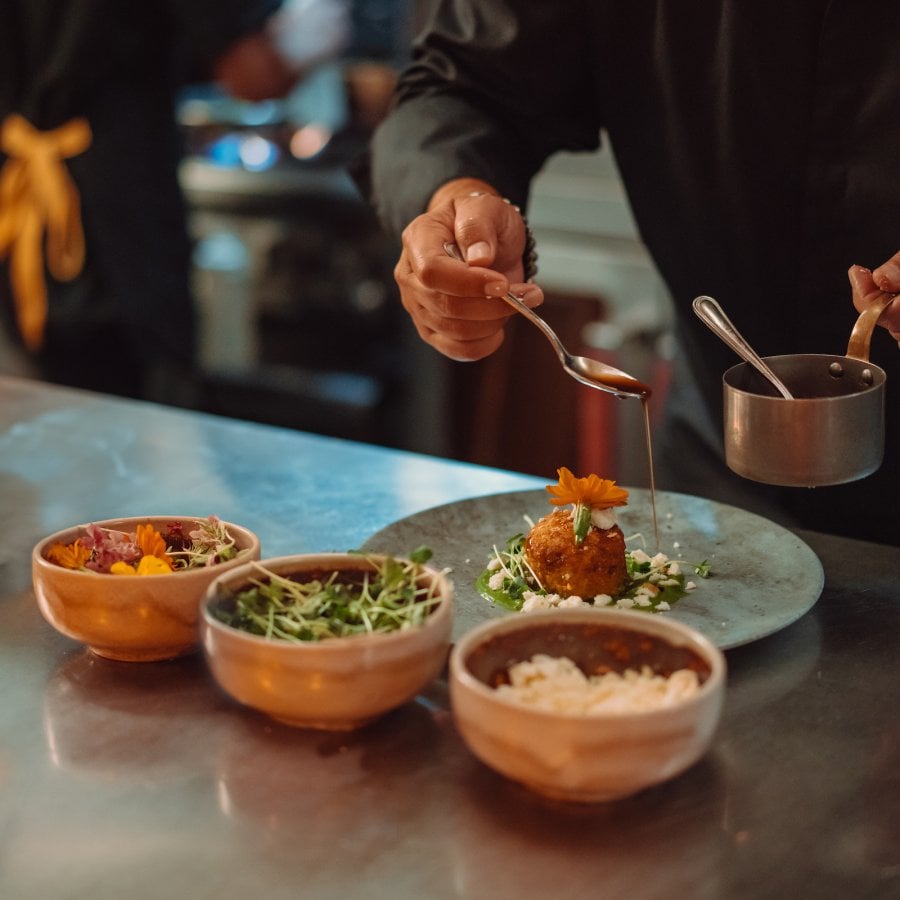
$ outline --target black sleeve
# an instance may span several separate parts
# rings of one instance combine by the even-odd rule
[[[530,0],[438,0],[431,9],[412,48],[412,62],[398,82],[391,113],[375,133],[371,148],[368,190],[384,226],[396,236],[410,220],[423,211],[436,187],[456,177],[479,177],[495,185],[501,193],[524,207],[531,179],[551,154],[559,150],[592,150],[598,146],[601,122],[591,57],[591,37],[579,23],[584,21],[584,0],[555,0],[552,4]]]

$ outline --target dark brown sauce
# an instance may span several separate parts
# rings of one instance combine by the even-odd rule
[[[649,400],[652,394],[652,390],[649,386],[638,380],[626,375],[605,374],[601,377],[597,377],[596,381],[614,389],[625,391],[639,398],[642,406],[649,470],[649,477],[655,548],[659,551],[660,545],[655,484],[655,475],[653,462],[649,406]]]
[[[651,501],[655,546],[659,552],[660,546],[655,485],[655,476],[653,463],[649,409],[649,400],[652,394],[650,386],[628,375],[605,374],[596,378],[597,382],[614,389],[623,391],[638,397],[641,402],[644,421],[649,470]]]
[[[626,375],[605,374],[598,376],[593,379],[598,383],[614,389],[638,396],[644,402],[651,396],[652,390],[649,386],[638,380]]]
[[[660,548],[660,544],[657,509],[656,498],[654,466],[653,460],[648,396],[641,399],[648,460],[652,515],[654,532],[655,546],[658,553]]]
[[[709,677],[711,670],[709,664],[691,648],[673,644],[663,638],[651,634],[613,626],[583,623],[554,623],[552,630],[536,625],[529,625],[495,635],[471,651],[465,661],[467,668],[479,680],[492,687],[508,682],[509,667],[540,653],[569,658],[587,675],[599,675],[612,671],[621,673],[628,669],[640,670],[646,664],[655,674],[668,677],[676,670],[689,669],[696,671],[702,684]]]

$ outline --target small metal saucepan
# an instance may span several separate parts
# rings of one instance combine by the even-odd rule
[[[723,377],[726,464],[736,473],[751,480],[776,485],[810,487],[840,484],[865,478],[880,467],[884,451],[884,401],[886,376],[884,370],[868,361],[870,340],[879,316],[896,295],[883,293],[861,313],[852,331],[846,356],[815,354],[796,354],[764,358],[767,364],[789,389],[793,399],[785,399],[751,366],[743,362],[726,371]]]

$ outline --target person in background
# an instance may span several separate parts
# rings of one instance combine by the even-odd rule
[[[674,379],[654,448],[659,487],[739,505],[790,525],[900,544],[900,520],[892,500],[900,489],[900,300],[887,307],[872,343],[872,359],[887,370],[886,461],[875,475],[853,484],[818,489],[774,488],[743,480],[725,468],[722,436],[722,373],[739,360],[692,314],[691,299],[703,293],[718,298],[755,348],[764,355],[844,352],[859,307],[873,291],[900,292],[900,64],[892,38],[900,38],[900,5],[892,0],[702,0],[687,11],[678,0],[535,3],[524,0],[439,0],[433,4],[412,47],[412,61],[398,82],[391,113],[372,139],[368,172],[370,196],[386,229],[403,240],[395,273],[403,303],[423,340],[453,360],[478,360],[498,349],[510,310],[498,297],[510,288],[536,307],[544,296],[530,278],[525,211],[531,181],[552,153],[594,151],[608,134],[640,233],[673,297],[676,319]],[[449,258],[442,247],[450,239],[460,246],[469,266]]]
[[[135,4],[111,0],[0,0],[0,316],[3,322],[0,370],[68,385],[189,405],[195,356],[194,308],[189,286],[190,252],[185,206],[176,174],[181,150],[175,112],[175,93],[186,83],[213,79],[236,98],[254,101],[284,96],[312,67],[341,50],[349,37],[349,10],[346,0],[150,0]]]

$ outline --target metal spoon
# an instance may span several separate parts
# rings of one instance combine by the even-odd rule
[[[698,296],[693,301],[693,308],[696,314],[714,333],[734,350],[741,358],[759,371],[779,392],[786,399],[795,399],[779,378],[759,356],[747,342],[730,320],[716,300],[708,296]]]
[[[639,398],[644,399],[650,396],[651,391],[650,387],[622,371],[592,358],[574,355],[568,352],[556,334],[543,318],[538,315],[511,292],[507,292],[502,299],[538,327],[553,346],[564,370],[572,377],[583,384],[615,395],[621,398]],[[465,262],[459,247],[454,242],[444,242],[444,248],[447,254],[457,260]]]

